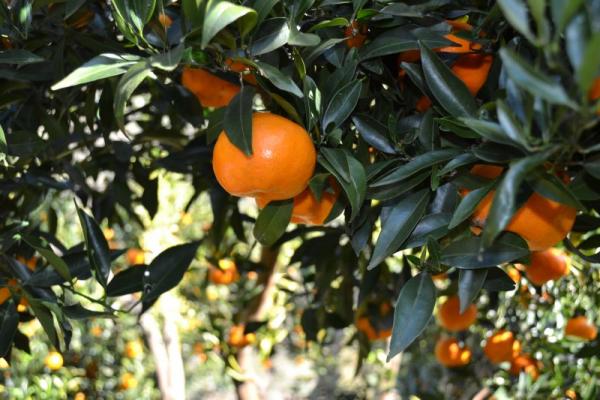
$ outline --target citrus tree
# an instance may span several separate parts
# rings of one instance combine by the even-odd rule
[[[15,352],[31,350],[21,324],[36,319],[47,335],[47,344],[58,352],[68,351],[76,321],[137,315],[151,348],[157,349],[149,311],[185,278],[180,293],[187,301],[214,306],[204,317],[209,323],[197,354],[216,351],[226,362],[240,398],[260,398],[259,389],[244,375],[258,337],[272,338],[260,347],[266,358],[285,337],[300,331],[303,341],[326,345],[340,330],[350,330],[359,356],[358,369],[380,340],[389,338],[386,361],[407,357],[424,362],[434,353],[452,383],[463,373],[473,378],[473,388],[521,396],[597,396],[597,281],[600,184],[600,1],[310,1],[261,0],[240,2],[212,0],[78,1],[17,0],[0,2],[0,160],[2,167],[0,241],[0,355],[9,362]],[[163,174],[176,174],[192,186],[191,193],[160,194]],[[398,384],[406,393],[439,394],[439,388],[410,385],[412,370],[404,368]],[[176,212],[182,234],[172,235],[151,226]],[[161,391],[178,377],[162,375],[155,352]],[[210,213],[189,213],[199,203],[210,205]],[[155,247],[146,255],[137,247],[154,239]],[[47,364],[60,367],[59,352]],[[472,366],[487,356],[486,369]],[[163,305],[165,324],[173,317]],[[566,334],[591,344],[563,339]],[[439,329],[429,322],[436,312]],[[226,290],[226,301],[214,303]],[[518,389],[506,382],[519,379]]]

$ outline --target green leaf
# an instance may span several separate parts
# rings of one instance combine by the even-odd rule
[[[395,356],[406,349],[424,330],[432,315],[436,300],[436,289],[429,273],[421,272],[420,274],[412,278],[404,284],[395,305],[394,319],[390,347],[387,357],[387,363]]]
[[[257,62],[255,63],[261,74],[267,79],[276,87],[282,90],[292,94],[300,98],[303,98],[303,94],[302,92],[290,76],[284,74],[278,69],[269,64],[262,62]]]
[[[531,42],[536,44],[536,39],[529,27],[529,21],[528,10],[524,1],[520,0],[498,0],[497,3],[502,11],[507,20],[511,25]]]
[[[261,210],[255,224],[253,233],[257,241],[266,246],[269,246],[275,243],[285,232],[291,218],[293,206],[293,199],[270,202],[265,208]]]
[[[5,132],[4,131],[1,125],[0,126],[0,156],[4,156],[7,153],[8,149]],[[0,157],[1,160],[3,158],[1,157]]]
[[[462,200],[456,209],[449,224],[448,228],[452,229],[460,224],[472,215],[477,206],[491,190],[495,186],[495,182],[491,182],[483,187],[470,191]]]
[[[271,52],[281,47],[287,43],[290,36],[290,29],[286,18],[275,18],[267,21],[255,36],[253,43],[250,47],[249,51],[252,56],[257,56]]]
[[[457,149],[443,149],[439,150],[434,150],[418,156],[407,163],[395,168],[371,184],[370,187],[379,187],[394,184],[402,181],[416,173],[430,167],[453,158],[460,154],[461,150]]]
[[[317,46],[321,41],[320,37],[316,34],[306,33],[299,31],[295,25],[290,26],[290,32],[288,42],[289,46],[295,46],[310,47]]]
[[[487,270],[487,275],[483,285],[483,288],[488,291],[511,291],[515,289],[515,283],[501,268],[495,267],[485,269]]]
[[[320,55],[337,44],[346,40],[345,38],[332,38],[321,42],[318,46],[310,47],[305,50],[303,56],[304,62],[308,65],[312,64]]]
[[[29,51],[22,49],[9,49],[11,50],[0,51],[0,64],[12,64],[23,65],[42,62],[46,60],[45,59]]]
[[[197,30],[202,27],[204,13],[206,4],[206,0],[182,0],[181,4],[183,17],[185,18],[185,24],[187,30],[192,32]]]
[[[201,44],[201,48],[204,49],[215,35],[229,24],[243,17],[248,21],[244,24],[245,28],[241,35],[248,33],[254,26],[257,20],[257,15],[256,11],[250,8],[234,4],[227,1],[215,0],[209,0],[204,21]]]
[[[351,214],[350,221],[354,220],[358,215],[365,198],[366,190],[366,173],[363,165],[346,149],[336,149],[321,147],[318,159],[320,164],[332,174],[333,174],[344,190],[351,206]]]
[[[62,258],[55,254],[53,250],[49,247],[47,243],[43,243],[41,240],[35,237],[31,236],[24,235],[23,240],[32,247],[38,251],[61,276],[63,278],[68,282],[71,278],[69,268],[65,261]]]
[[[60,343],[56,329],[54,321],[54,317],[52,313],[45,304],[40,301],[35,300],[28,298],[30,305],[34,315],[38,319],[51,343],[56,349],[60,349]]]
[[[459,78],[455,76],[451,69],[443,63],[437,55],[428,47],[423,42],[419,42],[421,51],[422,66],[426,82],[430,90],[435,98],[448,113],[456,117],[474,116],[477,111],[477,105],[468,89],[465,85]]]
[[[529,140],[529,134],[526,132],[508,106],[502,99],[498,99],[496,103],[497,107],[497,113],[499,122],[503,129],[503,133],[514,142],[526,149],[530,149]]]
[[[260,25],[266,18],[269,14],[273,8],[280,0],[256,0],[251,3],[251,7],[257,12],[257,19],[256,26]]]
[[[143,289],[144,276],[147,270],[147,267],[141,266],[135,266],[124,270],[115,275],[111,281],[108,284],[106,291],[107,296],[115,297],[142,291]]]
[[[509,77],[520,87],[534,95],[544,99],[550,103],[564,105],[577,110],[577,104],[570,99],[562,86],[557,82],[546,75],[542,72],[536,70],[519,56],[514,50],[507,48],[500,49],[500,56],[503,62],[503,65]]]
[[[111,317],[115,316],[111,312],[99,311],[92,310],[85,308],[80,304],[74,304],[72,305],[64,306],[63,309],[65,316],[71,319],[78,320],[90,319],[95,318]]]
[[[133,65],[141,59],[137,56],[127,54],[121,55],[105,53],[95,57],[72,72],[60,81],[52,86],[50,90],[57,90],[73,86],[87,83],[123,74],[127,71],[128,67]]]
[[[457,169],[458,168],[463,166],[472,164],[477,161],[477,157],[470,153],[465,153],[460,155],[459,155],[447,163],[437,174],[441,176],[446,174]]]
[[[227,136],[231,142],[248,156],[252,156],[252,108],[255,91],[253,87],[245,85],[241,89],[237,95],[232,99],[225,112],[224,123],[224,129]]]
[[[564,29],[574,16],[581,7],[585,0],[550,0],[551,10],[551,14],[553,18],[554,22],[557,27],[558,31],[562,33]]]
[[[358,102],[360,96],[362,85],[362,81],[356,80],[357,81],[352,81],[342,87],[333,95],[326,108],[323,116],[322,127],[325,132],[329,132],[338,127],[351,115]]]
[[[436,240],[440,239],[448,234],[448,226],[451,216],[449,213],[435,213],[433,214],[425,215],[417,225],[411,234],[400,248],[399,250],[409,249],[422,246],[427,243],[431,239]]]
[[[460,269],[459,271],[458,292],[460,304],[460,312],[461,314],[465,312],[469,306],[474,300],[481,289],[487,276],[488,269]]]
[[[396,150],[390,142],[387,136],[388,136],[387,127],[375,119],[367,115],[357,115],[352,117],[352,120],[357,130],[365,141],[376,149],[384,153],[391,154],[397,154]]]
[[[146,78],[151,77],[157,79],[146,60],[137,63],[130,67],[126,73],[121,78],[118,83],[115,94],[113,104],[113,108],[116,120],[121,130],[125,131],[124,120],[125,106],[130,97],[137,88]]]
[[[378,36],[372,41],[359,49],[359,58],[360,62],[370,59],[387,55],[399,53],[405,51],[418,49],[418,38],[414,31],[410,31],[405,27],[398,28],[389,30]],[[436,34],[429,38],[424,37],[421,39],[424,44],[433,48],[441,47],[453,44],[440,34]]]
[[[96,278],[103,287],[106,287],[107,280],[110,270],[111,259],[108,244],[97,222],[83,210],[77,206],[77,211],[84,235],[87,253],[90,263],[94,270]]]
[[[160,53],[152,56],[148,59],[148,63],[153,67],[166,71],[172,71],[177,68],[181,61],[184,53],[184,48],[183,44],[178,46],[165,53]]]
[[[582,65],[587,43],[590,33],[587,19],[583,13],[578,13],[567,26],[565,32],[565,46],[567,55],[572,66],[575,71],[578,71]]]
[[[424,214],[429,203],[430,193],[426,188],[415,193],[409,195],[399,201],[390,209],[385,217],[381,222],[382,226],[381,230],[368,265],[368,269],[372,269],[381,263],[389,256],[395,253],[410,235],[413,231]]]
[[[538,176],[533,177],[527,181],[534,191],[538,193],[544,197],[557,202],[568,205],[579,210],[586,210],[586,208],[577,197],[564,183],[561,179],[554,175],[546,174],[541,174]]]
[[[347,18],[339,17],[337,17],[330,20],[325,20],[318,23],[312,26],[308,29],[308,32],[314,32],[314,31],[326,28],[337,27],[344,27],[348,26],[350,22],[349,22]]]
[[[496,123],[491,121],[483,120],[472,118],[459,118],[459,121],[463,123],[467,127],[478,133],[482,137],[493,142],[498,143],[510,145],[515,145],[515,142],[509,137],[508,137],[503,129],[500,125]]]
[[[516,260],[530,254],[527,244],[524,240],[517,235],[510,232],[505,232],[489,247],[482,249],[482,237],[475,237],[461,238],[449,244],[441,250],[441,262],[449,266],[464,269],[475,269],[491,267]]]
[[[424,17],[428,13],[450,3],[450,0],[430,0],[428,1],[420,2],[416,4],[396,3],[387,6],[379,11],[384,14],[402,17],[417,18]]]
[[[309,75],[305,75],[303,82],[303,89],[306,121],[305,124],[309,133],[314,128],[320,117],[322,108],[322,97],[321,92],[312,78]]]
[[[85,4],[87,0],[67,0],[65,6],[65,14],[64,18],[65,20],[69,18],[72,15]]]
[[[600,50],[600,32],[596,32],[590,39],[587,44],[583,55],[582,62],[577,70],[577,79],[582,92],[586,94],[589,90],[595,79],[597,79],[600,72]]]
[[[17,331],[19,320],[19,315],[15,306],[14,301],[10,300],[2,315],[2,318],[0,326],[0,357],[5,357],[10,349],[14,338]]]
[[[162,294],[175,287],[181,280],[195,257],[200,241],[197,241],[171,247],[160,253],[150,264],[143,280],[144,288],[144,293],[142,299],[146,309]]]
[[[521,159],[510,164],[510,167],[503,177],[497,188],[486,222],[482,237],[483,244],[487,247],[492,244],[494,240],[509,223],[516,210],[516,201],[517,193],[521,184],[530,172],[540,165],[545,162],[549,155],[547,151]]]

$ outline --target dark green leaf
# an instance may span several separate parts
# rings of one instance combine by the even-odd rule
[[[108,284],[106,294],[111,297],[115,297],[142,291],[143,289],[144,276],[147,269],[145,266],[134,266],[117,273]]]
[[[367,143],[382,152],[389,154],[395,154],[396,150],[390,142],[388,138],[387,129],[384,125],[375,119],[367,115],[357,115],[352,117],[353,122],[361,136]]]
[[[501,268],[493,267],[492,268],[486,268],[487,274],[483,287],[486,290],[491,292],[498,291],[511,291],[515,289],[515,283]]]
[[[442,263],[454,267],[464,269],[472,269],[485,268],[498,265],[516,260],[529,255],[529,250],[526,242],[516,234],[506,232],[501,235],[492,245],[482,250],[482,241],[481,237],[476,237],[462,238],[451,243],[442,249]]]
[[[0,357],[5,357],[11,347],[14,338],[17,331],[19,320],[19,316],[15,304],[11,299],[8,303],[2,316],[0,327]]]
[[[71,280],[70,272],[68,266],[63,259],[56,255],[52,249],[45,243],[44,243],[39,239],[32,236],[24,236],[23,240],[39,252],[60,275],[67,281]]]
[[[531,171],[546,161],[550,152],[543,152],[519,160],[511,163],[510,167],[503,177],[497,188],[486,222],[482,237],[482,241],[485,246],[489,246],[500,233],[509,223],[516,210],[516,201],[517,193],[521,184]]]
[[[129,68],[125,74],[121,78],[117,86],[114,98],[113,105],[114,114],[120,129],[125,130],[124,125],[124,116],[126,103],[136,89],[146,78],[151,77],[156,78],[149,65],[146,61],[140,61]]]
[[[363,165],[347,150],[326,148],[323,147],[318,159],[320,164],[333,174],[341,185],[350,203],[352,211],[350,221],[352,221],[359,213],[365,198],[366,192],[366,173]]]
[[[416,157],[407,163],[400,166],[392,170],[378,179],[369,186],[374,187],[379,187],[394,184],[402,181],[416,173],[424,169],[445,161],[451,159],[461,153],[461,150],[457,149],[442,149],[440,150],[434,150]]]
[[[465,312],[469,306],[474,300],[481,289],[487,276],[488,269],[460,269],[459,271],[458,292],[460,304],[460,312],[461,314]]]
[[[436,290],[430,275],[426,272],[422,272],[405,283],[401,290],[395,306],[394,319],[390,347],[387,357],[388,362],[395,356],[406,349],[422,332],[431,318],[436,300]]]
[[[482,187],[471,191],[464,197],[455,211],[449,224],[448,228],[452,229],[460,224],[472,215],[477,206],[491,190],[495,186],[495,182],[492,182]]]
[[[257,20],[257,15],[256,11],[250,8],[234,4],[228,1],[214,0],[209,0],[206,7],[206,13],[203,25],[201,47],[205,48],[216,34],[228,25],[237,20],[243,17],[248,21],[244,24],[246,28],[241,34],[249,32],[254,26]]]
[[[358,102],[361,92],[362,82],[357,80],[356,81],[352,81],[340,88],[332,97],[323,114],[322,127],[325,132],[329,132],[334,128],[339,127],[351,114]]]
[[[276,87],[282,90],[290,93],[302,99],[303,95],[302,92],[290,76],[284,74],[279,70],[271,65],[263,62],[255,62],[261,74],[267,79]]]
[[[530,42],[535,43],[536,41],[535,37],[529,27],[529,21],[528,10],[524,1],[518,0],[498,0],[498,4],[504,15],[508,21],[513,27],[527,38]]]
[[[199,241],[174,246],[167,249],[158,255],[150,264],[143,280],[144,286],[144,292],[142,300],[145,305],[151,304],[154,301],[162,294],[173,288],[180,282],[195,256],[200,242]]]
[[[13,64],[22,65],[42,62],[46,60],[45,59],[29,51],[22,49],[8,49],[10,50],[0,51],[0,64]]]
[[[274,243],[284,234],[291,218],[293,206],[293,201],[291,200],[277,201],[270,202],[265,208],[261,210],[254,227],[253,233],[257,241],[266,246],[272,245]]]
[[[562,86],[556,81],[547,76],[542,72],[536,70],[516,53],[512,50],[508,48],[502,48],[500,51],[500,56],[503,62],[503,65],[509,77],[522,88],[526,90],[534,95],[544,99],[550,103],[564,105],[576,109],[577,105],[569,97]]]
[[[106,287],[107,280],[110,270],[110,265],[111,261],[108,244],[100,228],[95,220],[79,207],[77,207],[77,211],[84,235],[87,253],[90,263],[93,267],[96,278],[103,287]]]
[[[274,51],[287,43],[290,36],[290,29],[286,18],[275,18],[266,21],[257,34],[249,50],[251,55],[256,56]]]
[[[359,60],[362,61],[391,54],[396,54],[404,51],[418,49],[417,37],[414,31],[410,31],[405,27],[398,28],[389,30],[378,36],[359,50]],[[440,34],[435,33],[428,38],[423,37],[421,40],[428,46],[434,48],[451,45],[453,43],[446,39]]]
[[[224,118],[224,129],[230,141],[248,156],[252,156],[252,111],[253,99],[255,94],[255,90],[252,86],[244,85],[237,95],[232,99],[226,110]]]
[[[389,256],[396,252],[414,230],[426,210],[430,196],[429,190],[426,189],[409,195],[398,202],[390,209],[385,219],[381,221],[382,226],[381,231],[374,248],[373,253],[369,262],[368,269],[372,269],[381,263]]]
[[[52,86],[51,90],[57,90],[72,86],[78,85],[95,81],[118,75],[124,74],[128,68],[140,60],[140,57],[128,54],[121,55],[113,54],[102,54],[95,57],[78,68],[56,84]]]
[[[91,310],[83,307],[81,304],[73,304],[75,305],[64,306],[63,310],[65,314],[68,318],[78,320],[96,318],[108,317],[112,317],[114,315],[108,312]]]
[[[421,50],[422,66],[426,82],[430,90],[435,98],[448,113],[456,117],[463,117],[476,115],[477,109],[477,105],[468,89],[465,85],[439,58],[432,50],[423,43],[419,41]]]

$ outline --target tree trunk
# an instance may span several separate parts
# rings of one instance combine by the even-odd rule
[[[158,302],[157,307],[163,319],[163,324],[162,331],[158,322],[150,312],[147,312],[141,316],[140,323],[146,337],[155,362],[158,382],[163,400],[179,400],[185,398],[185,375],[179,336],[176,323],[179,314],[178,312],[179,308],[177,300],[171,294],[167,293],[162,295]]]
[[[279,248],[263,247],[261,251],[261,262],[263,269],[259,274],[258,283],[263,285],[263,289],[249,305],[245,311],[243,321],[239,321],[243,323],[263,320],[271,305],[276,283],[276,272],[277,259],[279,252]],[[255,377],[248,373],[257,365],[254,348],[250,346],[246,346],[238,351],[236,358],[237,362],[248,379],[244,381],[235,381],[237,398],[243,400],[259,400],[263,398]]]

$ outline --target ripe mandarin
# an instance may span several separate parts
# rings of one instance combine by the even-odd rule
[[[306,130],[299,125],[283,117],[269,113],[254,113],[252,120],[252,144],[253,154],[249,157],[231,143],[224,131],[219,134],[213,153],[213,170],[218,181],[227,192],[235,196],[246,196],[260,198],[265,202],[292,198],[299,194],[306,188],[315,168],[316,160],[316,152],[312,141]]]

